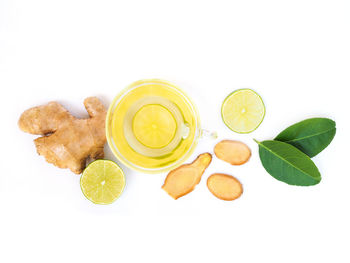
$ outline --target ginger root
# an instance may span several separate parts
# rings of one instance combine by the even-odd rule
[[[217,157],[222,160],[231,164],[232,165],[241,165],[245,163],[249,160],[251,156],[251,152],[248,146],[245,144],[239,141],[228,140],[224,140],[218,143],[217,143],[215,147],[214,148],[214,152]]]
[[[95,97],[89,97],[84,100],[84,104],[90,118],[84,119],[79,119],[71,115],[63,106],[56,102],[51,102],[45,105],[39,106],[26,110],[21,116],[18,123],[21,130],[28,133],[40,135],[45,135],[34,140],[38,154],[44,156],[47,162],[51,163],[60,168],[69,168],[73,173],[80,174],[86,166],[86,160],[93,160],[103,158],[104,154],[104,144],[106,143],[105,130],[105,124],[106,110],[100,100]]]
[[[211,193],[218,198],[222,200],[229,201],[235,200],[236,199],[242,195],[243,189],[241,184],[237,179],[232,176],[225,174],[215,173],[217,174],[212,174],[207,180],[207,186]]]
[[[177,199],[189,193],[194,190],[195,186],[199,183],[204,172],[211,162],[212,158],[211,154],[207,153],[203,153],[197,157],[197,159],[190,164],[185,164],[173,170],[168,174],[162,187],[168,194],[176,200]]]

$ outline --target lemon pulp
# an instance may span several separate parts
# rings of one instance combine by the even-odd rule
[[[80,180],[80,184],[84,195],[91,201],[96,204],[109,204],[113,202],[120,196],[123,191],[125,184],[125,180],[123,172],[117,164],[112,161],[106,160],[96,160],[88,165],[86,169],[84,170]]]
[[[160,105],[145,105],[134,116],[132,124],[133,132],[137,140],[141,143],[147,147],[152,148],[162,148],[169,144],[174,137],[177,127],[176,121],[174,117],[169,110],[164,107]]]
[[[243,89],[232,92],[224,101],[222,107],[222,117],[225,124],[232,130],[238,133],[248,133],[253,131],[259,126],[263,119],[265,114],[265,107],[263,102],[261,98],[257,93],[252,90],[248,89]]]

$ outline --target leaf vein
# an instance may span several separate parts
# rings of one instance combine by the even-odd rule
[[[314,137],[324,134],[336,129],[337,128],[331,128],[331,129],[321,132],[307,136],[302,137],[293,139],[291,140],[285,141],[283,141],[287,143],[291,142],[294,142],[303,140]]]

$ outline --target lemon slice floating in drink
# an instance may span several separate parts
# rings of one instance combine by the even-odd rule
[[[249,133],[253,131],[260,125],[264,118],[265,114],[265,107],[263,102],[261,98],[257,93],[250,89],[241,89],[233,92],[224,100],[221,111],[223,120],[227,127],[228,127],[235,132],[240,133]]]
[[[96,160],[88,165],[84,171],[81,177],[80,182],[81,188],[85,197],[95,204],[108,204],[112,203],[120,196],[123,191],[125,185],[125,181],[124,174],[120,167],[112,161],[108,160]]]
[[[133,132],[136,138],[139,142],[147,147],[151,148],[156,149],[162,148],[166,146],[171,142],[175,135],[177,128],[176,120],[168,109],[160,105],[156,105],[148,104],[150,105],[143,106],[134,116],[132,124]]]

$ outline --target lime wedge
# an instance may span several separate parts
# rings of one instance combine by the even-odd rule
[[[171,112],[163,106],[155,104],[149,104],[142,107],[134,116],[132,126],[133,132],[137,140],[145,146],[151,148],[162,148],[168,145],[173,139],[175,135],[177,128],[177,124],[175,119]]]
[[[114,162],[109,160],[96,160],[88,165],[86,169],[84,170],[82,175],[80,181],[81,188],[83,193],[87,199],[96,204],[109,204],[113,202],[120,196],[123,191],[125,184],[125,179],[124,174],[120,167]]]
[[[265,114],[265,107],[263,102],[261,98],[257,93],[250,89],[241,89],[233,92],[227,96],[222,105],[221,114],[222,114],[222,118],[227,127],[228,127],[235,132],[240,133],[249,133],[253,131],[260,125],[264,118]]]

